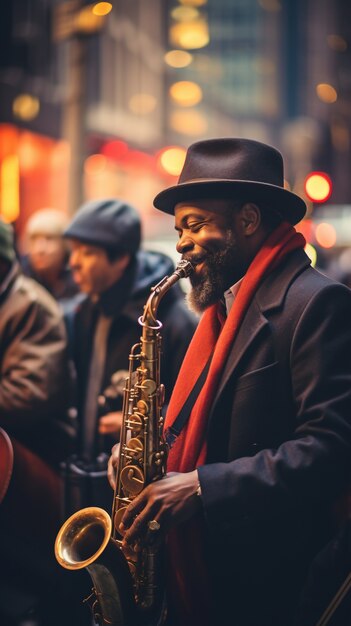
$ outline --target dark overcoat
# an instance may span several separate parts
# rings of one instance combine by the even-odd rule
[[[206,465],[199,468],[208,545],[207,557],[216,595],[216,605],[213,623],[240,626],[287,626],[292,623],[300,592],[305,582],[310,562],[333,534],[332,503],[347,483],[351,461],[351,291],[345,286],[331,280],[312,268],[305,253],[300,250],[294,252],[264,280],[249,307],[229,355],[211,411],[208,430],[208,456]]]
[[[171,259],[160,252],[148,251],[139,251],[134,261],[126,271],[123,277],[103,294],[96,306],[88,297],[81,302],[73,313],[65,316],[71,340],[71,348],[77,376],[77,397],[78,417],[82,432],[84,428],[84,405],[87,388],[89,368],[92,355],[93,340],[97,318],[100,311],[113,318],[107,341],[107,350],[101,386],[101,395],[110,388],[112,377],[120,376],[123,382],[119,393],[114,402],[114,406],[103,410],[101,414],[122,409],[122,397],[125,378],[128,374],[129,356],[132,346],[140,341],[142,327],[138,322],[153,286],[157,285],[166,275],[172,274],[175,268]],[[165,399],[167,403],[173,388],[182,361],[197,324],[197,318],[186,306],[184,293],[178,283],[168,291],[158,307],[157,315],[162,325],[162,344],[160,372],[161,381],[165,387]],[[97,442],[104,445],[104,450],[109,453],[115,441],[111,438],[105,437],[105,442]]]

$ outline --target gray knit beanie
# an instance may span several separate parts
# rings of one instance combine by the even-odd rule
[[[92,200],[81,206],[62,235],[67,238],[76,239],[83,242],[111,250],[117,250],[123,253],[135,254],[139,248],[141,240],[141,220],[136,210],[132,206],[125,202],[115,199]]]

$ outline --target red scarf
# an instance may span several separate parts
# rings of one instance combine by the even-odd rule
[[[265,241],[249,267],[241,283],[230,312],[223,326],[220,321],[219,303],[209,307],[203,315],[191,342],[179,373],[170,401],[165,422],[165,430],[172,425],[212,353],[213,355],[207,378],[194,405],[189,419],[170,451],[167,464],[167,471],[188,472],[205,463],[207,449],[206,440],[207,424],[210,411],[227,358],[249,305],[263,279],[292,251],[305,246],[305,239],[289,224],[285,222],[279,225]],[[204,600],[209,599],[207,575],[203,562],[202,533],[201,522],[197,519],[169,533],[169,554],[171,562],[172,580],[172,594],[176,607],[182,607],[182,626],[209,623],[209,606],[205,607]]]

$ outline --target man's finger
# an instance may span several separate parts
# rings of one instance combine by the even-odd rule
[[[122,523],[124,528],[129,528],[131,525],[134,519],[143,509],[145,504],[145,497],[143,492],[130,503],[127,508],[122,519]]]

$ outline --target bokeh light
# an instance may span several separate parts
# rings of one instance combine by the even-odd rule
[[[170,50],[165,54],[164,58],[166,63],[170,66],[176,68],[182,68],[187,67],[191,63],[193,59],[192,55],[188,52],[183,50]]]
[[[38,98],[30,94],[25,93],[21,94],[14,99],[12,108],[14,113],[15,117],[24,121],[30,121],[36,118],[40,111],[40,102]]]
[[[191,6],[178,6],[173,9],[172,8],[171,14],[172,18],[178,21],[190,21],[199,17],[199,11],[195,8]]]
[[[187,6],[194,6],[199,7],[204,5],[207,4],[207,0],[179,0],[180,4]]]
[[[307,177],[305,181],[305,191],[308,198],[313,202],[319,203],[324,202],[330,198],[332,191],[332,183],[330,177],[326,173],[322,172],[311,172]]]
[[[199,19],[195,20],[176,23],[170,27],[170,40],[173,46],[188,49],[197,49],[205,47],[209,43],[210,39],[208,24],[204,19]]]
[[[336,102],[337,98],[337,93],[334,87],[331,85],[327,83],[321,83],[316,86],[316,92],[319,99],[324,102],[330,104]]]
[[[3,220],[8,223],[13,222],[18,218],[20,211],[20,182],[19,159],[17,154],[11,154],[3,158],[0,169],[0,187],[1,191],[0,202],[0,214]]]
[[[174,146],[170,146],[161,151],[158,157],[158,162],[161,167],[165,172],[174,176],[179,176],[183,166],[185,160],[186,152],[185,148]]]
[[[326,222],[322,222],[316,225],[315,232],[315,237],[317,242],[321,247],[329,249],[333,247],[336,243],[337,238],[335,228],[332,224]]]
[[[202,99],[202,90],[198,84],[194,82],[190,81],[179,81],[171,85],[169,92],[172,99],[179,105],[185,107],[189,107],[194,106],[199,103]]]
[[[111,12],[112,8],[112,4],[109,2],[99,2],[94,5],[94,6],[92,10],[95,15],[102,16],[108,15]]]

